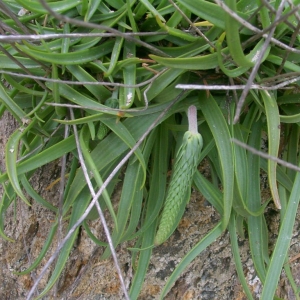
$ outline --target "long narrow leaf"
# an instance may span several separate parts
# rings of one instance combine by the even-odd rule
[[[252,216],[254,215],[248,217],[248,228],[249,238],[251,253],[254,265],[257,273],[261,281],[264,282],[266,273],[265,269],[264,252],[264,247],[267,243],[268,237],[264,236],[263,225],[264,227],[263,216]],[[247,194],[247,204],[250,210],[256,210],[260,208],[261,204],[260,181],[260,169],[259,167],[260,157],[248,151],[248,159],[249,163],[248,167],[249,177],[248,175]],[[253,123],[251,134],[250,134],[248,143],[253,147],[260,148],[261,134],[261,129],[262,125],[260,121]]]
[[[229,221],[232,207],[233,196],[234,176],[234,166],[233,159],[232,148],[230,140],[230,135],[229,131],[228,126],[221,111],[213,97],[211,95],[208,99],[202,92],[199,96],[201,110],[202,110],[204,117],[214,137],[218,151],[218,154],[220,158],[220,162],[222,174],[223,194],[223,199],[224,211],[222,224],[224,230],[226,228]]]
[[[268,129],[268,154],[277,158],[279,149],[280,141],[280,121],[279,112],[275,97],[267,91],[261,91],[262,98],[264,102],[266,113]],[[276,170],[277,162],[270,160],[268,162],[268,173],[269,183],[274,202],[277,208],[280,210],[281,206],[277,187],[276,176]]]
[[[296,214],[300,199],[300,173],[298,172],[296,176],[286,210],[276,243],[267,272],[265,282],[261,296],[261,300],[266,300],[272,298],[275,293],[282,268],[290,246],[290,242],[292,237],[292,233],[295,222]]]

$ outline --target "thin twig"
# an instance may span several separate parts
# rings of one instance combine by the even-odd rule
[[[97,210],[104,229],[106,236],[112,255],[119,278],[121,285],[125,298],[125,299],[130,300],[125,284],[120,266],[118,260],[109,229],[102,210],[98,201],[95,201],[95,205]],[[88,186],[91,194],[93,198],[96,198],[96,194],[91,181],[89,177],[88,172],[83,156],[81,149],[78,135],[77,126],[73,124],[73,128],[76,144],[77,150],[79,158],[85,179]],[[72,107],[70,110],[71,119],[73,120],[75,119]]]
[[[254,154],[255,154],[263,158],[274,161],[283,166],[296,171],[300,172],[300,168],[290,163],[278,158],[265,153],[254,148],[234,138],[232,138],[231,141],[238,145]]]
[[[288,72],[290,73],[285,73],[276,75],[271,77],[262,78],[260,82],[260,83],[267,84],[268,84],[268,86],[273,83],[274,85],[277,81],[277,85],[280,81],[281,83],[286,82],[284,79],[290,78],[290,80],[292,80],[296,79],[300,80],[300,72]]]
[[[51,15],[56,19],[61,21],[64,22],[87,28],[98,29],[106,31],[113,33],[117,36],[119,36],[142,46],[152,51],[152,52],[165,57],[170,56],[153,46],[147,43],[135,38],[131,36],[126,35],[120,31],[117,30],[113,28],[107,26],[95,24],[84,21],[79,20],[70,18],[64,15],[59,14],[52,10],[48,4],[45,0],[39,0],[42,5],[49,13]]]
[[[246,88],[246,85],[206,85],[186,84],[179,84],[174,87],[176,88],[182,89],[207,90],[242,90]],[[266,90],[276,90],[284,88],[293,88],[291,87],[285,87],[290,84],[291,84],[300,80],[300,76],[297,76],[297,77],[287,80],[275,85],[267,85],[251,84],[249,88],[249,89]]]
[[[151,78],[140,83],[136,84],[128,84],[116,83],[108,82],[100,81],[102,82],[96,81],[79,81],[81,82],[75,81],[47,78],[39,76],[29,75],[12,72],[0,70],[0,74],[5,74],[18,77],[34,79],[37,79],[41,81],[66,84],[79,85],[99,85],[103,86],[122,87],[132,87],[132,88],[145,86],[146,85],[152,82],[164,72],[167,70],[165,69],[164,69],[158,73]]]
[[[50,39],[65,38],[79,38],[83,37],[85,38],[89,37],[93,38],[98,37],[106,37],[104,38],[120,36],[115,33],[60,33],[62,34],[56,33],[58,34],[35,34],[19,35],[21,34],[8,35],[0,36],[0,42],[10,42],[14,41],[31,40],[39,40],[37,41]],[[122,34],[125,36],[131,37],[136,36],[149,36],[164,35],[169,34],[166,32],[127,32]]]
[[[0,39],[8,33],[15,35],[19,34],[16,30],[12,28],[8,25],[2,21],[0,19],[0,30],[1,36],[0,34]]]
[[[46,78],[38,76],[34,76],[3,71],[0,70],[0,75],[1,73],[13,76],[29,78],[34,79],[38,79],[44,81],[54,82],[66,84],[79,85],[100,85],[104,86],[125,87],[141,87],[149,84],[147,88],[143,91],[145,105],[143,108],[135,109],[115,109],[107,107],[100,108],[98,107],[84,107],[79,105],[56,103],[45,102],[46,105],[52,106],[56,106],[72,108],[80,108],[91,109],[99,111],[105,111],[128,112],[126,113],[135,112],[139,112],[147,110],[148,106],[147,92],[148,92],[152,85],[155,80],[167,70],[166,68],[159,72],[151,78],[140,83],[131,85],[118,83],[102,82],[80,82],[65,80]]]

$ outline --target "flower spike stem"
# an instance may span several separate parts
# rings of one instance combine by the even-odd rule
[[[195,134],[196,133],[198,133],[197,115],[197,108],[193,105],[191,105],[188,109],[188,113],[189,131],[190,131]]]

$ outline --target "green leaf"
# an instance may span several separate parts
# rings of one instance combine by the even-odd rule
[[[78,65],[68,65],[67,68],[76,79],[80,82],[97,82],[97,80],[91,75],[82,67]],[[103,104],[105,100],[111,96],[111,93],[108,89],[101,85],[85,85],[86,89],[88,89],[95,98]]]
[[[62,0],[64,1],[50,2],[48,3],[49,7],[56,12],[63,12],[69,10],[74,7],[75,7],[81,3],[81,0]],[[16,0],[16,2],[20,4],[23,7],[30,11],[44,14],[48,14],[48,12],[42,5],[39,0],[24,1],[26,0]]]
[[[207,98],[203,92],[199,94],[199,100],[201,109],[204,117],[211,131],[215,141],[219,156],[222,175],[221,179],[223,187],[223,205],[224,209],[222,218],[223,229],[226,228],[229,221],[232,207],[233,196],[234,176],[234,166],[232,148],[230,140],[231,139],[229,131],[228,126],[220,109],[215,100],[211,95]]]
[[[212,54],[204,55],[194,57],[180,58],[169,58],[161,57],[154,55],[150,55],[149,54],[150,58],[163,65],[171,68],[187,70],[207,70],[216,68],[218,66],[217,53]]]
[[[278,282],[284,262],[288,253],[292,236],[297,211],[300,199],[300,173],[298,172],[296,176],[286,210],[283,220],[281,224],[279,233],[273,253],[271,259],[270,264],[267,270],[266,279],[263,288],[261,296],[261,300],[266,300],[272,298],[276,291]]]
[[[244,54],[244,52],[242,48],[240,37],[240,23],[232,17],[229,13],[225,13],[225,22],[226,38],[229,50],[231,55],[233,59],[238,65],[238,66],[247,67],[252,67],[254,64],[254,62],[248,59]],[[225,4],[235,13],[236,13],[236,0],[225,0]]]
[[[265,224],[263,215],[258,216],[250,215],[248,218],[248,231],[251,254],[256,271],[261,281],[264,282],[266,272],[264,251],[268,248],[267,242],[269,237],[265,235],[264,229]],[[260,176],[260,157],[250,152],[247,153],[248,161],[248,171],[247,196],[247,202],[248,208],[252,211],[257,211],[261,206]],[[256,121],[258,122],[254,122],[248,142],[250,146],[259,149],[261,144],[261,132],[262,124],[261,120]]]
[[[16,163],[18,155],[19,148],[19,144],[20,140],[25,133],[25,129],[27,131],[24,127],[22,127],[18,129],[9,137],[5,149],[5,160],[7,173],[9,180],[18,196],[28,205],[30,206],[31,205],[24,194],[19,183],[19,179],[17,171],[17,167]]]
[[[13,171],[13,175],[14,177],[21,174],[34,170],[60,157],[66,153],[73,151],[76,147],[74,136],[70,136],[70,137],[61,141],[46,149],[38,154],[19,163],[16,167],[16,171]],[[7,151],[11,153],[11,158],[13,161],[12,157],[14,153],[9,151],[11,149],[15,149],[16,137],[20,137],[17,131],[13,139],[12,138],[10,143],[13,148],[7,147]],[[9,178],[8,174],[4,174],[0,176],[0,183],[4,182]]]
[[[46,254],[50,247],[57,230],[58,224],[59,223],[55,222],[52,227],[45,242],[44,243],[43,247],[40,251],[39,255],[38,256],[35,260],[30,266],[29,268],[21,272],[14,272],[15,274],[20,275],[24,275],[29,273],[35,269],[41,262],[45,257]]]
[[[22,45],[16,45],[20,50],[37,60],[42,61],[64,65],[76,65],[85,63],[93,61],[109,53],[110,53],[112,45],[113,45],[113,41],[109,41],[103,44],[103,45],[73,52],[63,53],[55,53],[32,49]]]
[[[101,176],[96,167],[91,157],[90,152],[88,145],[90,139],[90,135],[88,133],[88,128],[86,125],[81,129],[80,133],[79,140],[82,153],[83,156],[88,170],[87,170],[89,175],[90,173],[94,178],[99,188],[103,185],[103,181]],[[110,197],[106,189],[105,188],[102,194],[102,195],[114,222],[117,232],[118,230],[118,225],[117,220],[111,201]]]
[[[136,143],[136,141],[128,129],[124,126],[122,122],[120,122],[116,123],[116,121],[112,119],[104,119],[103,117],[102,122],[112,130],[130,149],[132,149]],[[140,163],[142,168],[143,173],[143,177],[141,189],[144,184],[146,180],[146,166],[143,155],[142,154],[140,148],[139,148],[134,152]]]
[[[13,100],[6,92],[3,86],[2,87],[2,83],[0,83],[0,100],[5,106],[19,122],[20,123],[22,124],[22,120],[24,119],[26,115],[25,113]]]
[[[179,0],[177,1],[183,5],[183,6],[187,8],[193,13],[205,20],[208,21],[214,25],[223,29],[225,29],[225,14],[226,14],[222,8],[216,4],[207,1],[201,0]]]
[[[274,95],[267,91],[260,91],[264,104],[266,113],[268,129],[268,154],[277,158],[279,149],[280,141],[280,119],[278,107]],[[276,174],[276,170],[277,162],[272,160],[268,160],[268,175],[269,183],[273,199],[275,204],[278,209],[282,208],[281,207],[277,186]]]

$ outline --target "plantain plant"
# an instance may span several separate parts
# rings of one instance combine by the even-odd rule
[[[273,299],[283,268],[298,300],[299,290],[288,261],[290,242],[300,197],[299,169],[291,170],[279,157],[295,166],[299,165],[299,41],[299,1],[269,1],[234,0],[216,1],[194,0],[160,1],[132,0],[97,1],[77,0],[49,1],[3,0],[0,4],[1,25],[0,54],[0,113],[10,112],[19,125],[7,141],[5,156],[6,170],[0,174],[3,193],[0,205],[0,235],[4,239],[12,242],[14,238],[5,233],[5,216],[8,209],[19,199],[28,205],[35,202],[52,211],[56,217],[41,253],[22,275],[29,273],[39,266],[51,246],[63,219],[68,221],[68,229],[57,250],[44,267],[43,272],[55,260],[51,276],[38,298],[45,296],[57,282],[65,266],[81,225],[95,244],[103,247],[102,259],[113,256],[122,282],[115,249],[118,245],[133,240],[135,245],[132,255],[137,265],[128,291],[123,283],[125,299],[138,299],[148,267],[154,245],[162,244],[174,231],[181,218],[193,185],[220,215],[220,222],[186,253],[167,281],[159,297],[163,299],[177,279],[194,259],[227,230],[230,234],[231,247],[239,279],[248,298],[254,299],[244,276],[237,239],[247,229],[254,268],[263,285],[261,299]],[[61,187],[61,204],[54,205],[35,191],[29,182],[35,171],[58,159],[62,160]],[[274,205],[280,212],[280,229],[270,256],[268,241],[269,229],[264,213],[267,207]],[[86,220],[101,217],[108,241],[101,241],[92,232]],[[267,172],[272,201],[263,199],[260,189],[260,170]],[[214,180],[210,181],[196,168],[205,157],[210,162]],[[118,182],[117,177],[124,173],[120,199],[115,210],[111,199]],[[261,136],[266,133],[267,153],[257,154],[255,150],[262,150]],[[108,232],[102,210],[108,212],[112,230]],[[194,114],[193,127],[188,129],[187,110]],[[167,176],[173,157],[176,161],[170,183]],[[27,297],[31,298],[39,277]],[[251,147],[247,149],[240,146],[234,140]]]

